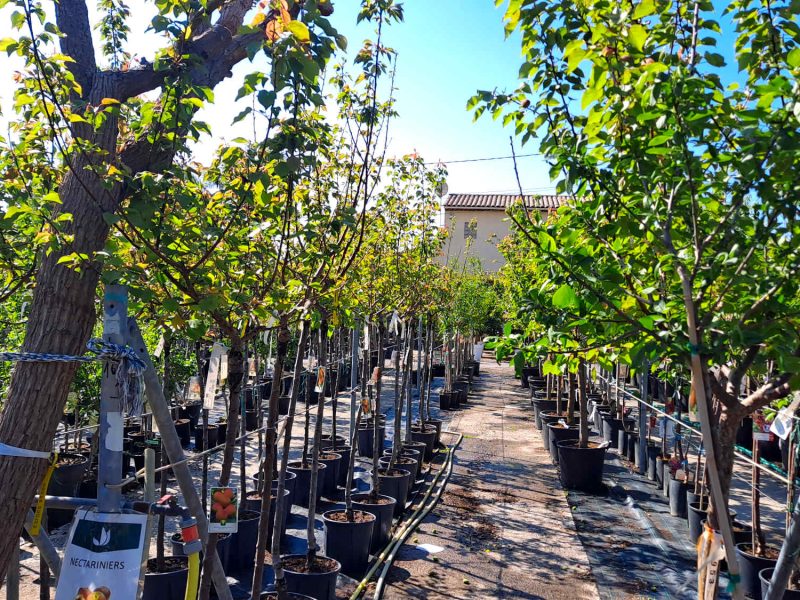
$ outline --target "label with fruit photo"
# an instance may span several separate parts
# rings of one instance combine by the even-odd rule
[[[238,499],[236,489],[229,487],[211,487],[211,497],[209,515],[209,527],[208,531],[211,533],[235,533],[238,529]]]
[[[83,509],[78,511],[72,525],[62,562],[56,593],[56,600],[120,600],[137,598],[147,521],[147,514],[102,514]]]

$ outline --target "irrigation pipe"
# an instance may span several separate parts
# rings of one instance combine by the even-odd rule
[[[616,381],[609,380],[598,374],[598,378],[614,386],[615,388],[639,403],[648,407],[660,414],[691,431],[701,436],[701,431],[693,426],[684,421],[678,419],[667,413],[663,410],[641,399],[622,387],[619,386]],[[781,475],[765,465],[757,463],[741,451],[736,449],[734,451],[736,458],[760,469],[765,473],[771,476],[781,482],[788,485],[790,483],[789,479]]]
[[[357,600],[364,592],[369,582],[383,563],[384,568],[378,580],[376,589],[373,598],[377,600],[381,597],[385,577],[395,558],[397,552],[411,533],[430,512],[438,502],[452,473],[452,468],[454,453],[463,440],[463,435],[452,431],[442,430],[442,433],[459,436],[454,445],[448,449],[448,455],[444,465],[438,472],[428,489],[419,506],[409,518],[405,525],[395,535],[377,558],[375,562],[358,585],[349,600]],[[433,491],[446,469],[447,474],[433,501],[426,505]]]

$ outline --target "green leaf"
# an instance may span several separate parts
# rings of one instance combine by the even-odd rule
[[[514,368],[517,375],[521,375],[522,369],[524,365],[524,356],[522,352],[518,351],[512,359],[511,363]]]
[[[555,292],[552,298],[553,305],[557,308],[567,309],[570,308],[578,308],[580,304],[579,299],[574,290],[569,285],[564,284]]]
[[[643,25],[636,24],[631,26],[628,32],[628,37],[631,44],[635,49],[641,52],[643,50],[647,37],[647,32]]]
[[[307,44],[310,40],[310,33],[308,28],[306,24],[300,21],[292,20],[286,27],[293,35],[295,37],[300,41]]]
[[[795,68],[800,66],[800,48],[795,48],[789,52],[787,56],[787,62],[790,67]]]
[[[505,323],[503,327],[503,335],[505,336],[509,336],[512,332],[512,324],[510,323]]]
[[[647,16],[652,15],[655,11],[655,4],[654,0],[642,0],[636,7],[632,15],[632,19],[640,19]]]
[[[705,58],[708,63],[715,67],[721,67],[725,66],[725,59],[721,54],[708,52],[709,53],[705,53]]]

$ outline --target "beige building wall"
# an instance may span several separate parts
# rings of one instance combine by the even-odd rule
[[[444,225],[450,233],[443,249],[442,261],[449,264],[454,261],[463,262],[468,256],[475,256],[479,258],[485,272],[497,272],[505,262],[496,245],[509,234],[509,222],[504,210],[445,210]],[[475,232],[475,238],[469,241],[465,236],[465,226],[474,224]]]

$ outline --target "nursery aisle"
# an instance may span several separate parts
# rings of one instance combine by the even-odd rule
[[[599,597],[587,556],[576,532],[570,507],[558,481],[558,474],[541,445],[540,436],[536,431],[527,391],[522,389],[507,364],[498,365],[488,355],[481,363],[481,373],[467,407],[450,413],[450,421],[446,428],[465,435],[457,452],[453,474],[440,503],[400,551],[390,574],[384,599],[415,598],[440,599],[449,598],[559,598],[582,599]]]

